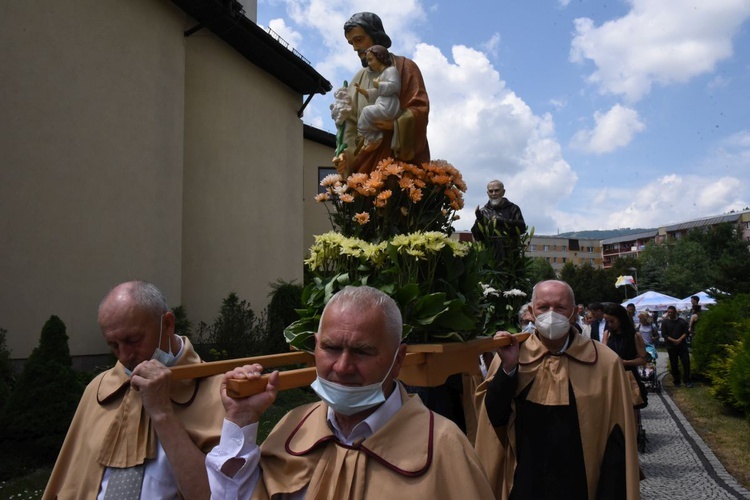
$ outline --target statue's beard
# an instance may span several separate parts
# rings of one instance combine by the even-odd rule
[[[502,198],[498,198],[500,199],[490,199],[489,201],[491,206],[495,207],[499,206],[502,201]]]
[[[368,63],[366,57],[364,57],[364,52],[365,54],[364,50],[360,55],[360,61],[363,68],[368,68]]]

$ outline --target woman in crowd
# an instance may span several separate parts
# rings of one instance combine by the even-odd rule
[[[658,342],[658,330],[651,318],[648,312],[645,311],[638,314],[639,321],[638,332],[646,345],[656,345]]]
[[[640,422],[638,409],[645,407],[647,403],[647,392],[645,386],[640,378],[637,367],[646,364],[646,352],[644,339],[636,331],[633,323],[625,308],[617,304],[607,304],[604,309],[604,316],[609,329],[604,331],[603,341],[608,347],[617,353],[622,360],[625,369],[628,373],[628,377],[633,377],[639,389],[633,393],[636,421]]]

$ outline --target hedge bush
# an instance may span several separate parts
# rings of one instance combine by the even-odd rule
[[[728,385],[733,398],[737,402],[736,406],[743,410],[746,416],[750,417],[750,317],[741,323],[740,327],[743,331],[743,338],[737,348],[738,352],[730,368],[728,375]]]
[[[245,300],[240,300],[236,293],[232,292],[223,300],[218,317],[210,325],[200,321],[196,335],[196,349],[203,359],[209,361],[253,356],[261,354],[259,347],[259,340],[265,337],[267,329],[267,322],[265,312],[258,317]]]
[[[7,330],[0,328],[0,413],[11,394],[15,379],[10,358],[10,352],[7,346],[6,338]]]
[[[741,294],[730,298],[720,299],[718,303],[700,315],[692,345],[692,368],[694,373],[699,376],[708,377],[713,358],[723,356],[723,346],[735,345],[742,337],[742,324],[744,319],[750,318],[750,295]]]
[[[83,391],[83,386],[72,366],[65,324],[56,316],[51,316],[42,329],[39,344],[31,353],[8,401],[0,415],[0,440],[3,444],[0,454],[0,479],[16,476],[26,470],[53,463],[56,458]]]
[[[269,294],[271,298],[268,308],[268,326],[267,335],[261,344],[261,351],[265,354],[288,352],[290,348],[283,333],[285,328],[300,318],[297,310],[303,308],[302,300],[303,286],[293,282],[285,282],[280,280],[270,285],[272,290]]]

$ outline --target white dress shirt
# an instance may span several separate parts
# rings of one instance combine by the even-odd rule
[[[239,498],[250,498],[261,478],[262,471],[259,466],[260,456],[260,448],[256,443],[257,439],[258,423],[251,424],[241,428],[225,419],[222,430],[220,442],[206,457],[206,463],[212,499],[220,499],[235,500]],[[371,436],[384,426],[400,409],[403,404],[398,384],[385,402],[373,413],[354,427],[348,436],[343,435],[337,423],[333,410],[328,408],[327,420],[336,438],[343,443],[349,445]],[[242,458],[246,462],[233,477],[227,477],[220,469],[231,458]],[[306,493],[306,487],[296,492],[281,496],[279,500],[294,500],[303,499]]]

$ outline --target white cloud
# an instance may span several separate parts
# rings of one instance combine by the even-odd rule
[[[556,110],[558,111],[564,109],[567,105],[567,99],[563,98],[553,98],[549,100],[549,104]]]
[[[743,198],[743,181],[736,177],[727,177],[717,178],[709,173],[705,175],[695,175],[683,176],[675,174],[665,175],[652,182],[647,182],[637,188],[610,186],[603,188],[596,193],[596,200],[580,213],[568,214],[558,213],[558,226],[564,231],[586,228],[642,228],[655,227],[692,220],[710,215],[717,215],[748,206],[748,200]],[[585,198],[594,193],[583,193]]]
[[[572,42],[570,59],[577,63],[587,59],[594,62],[596,69],[588,78],[602,93],[620,95],[632,102],[637,101],[649,92],[654,83],[665,85],[687,82],[698,75],[713,71],[717,63],[732,56],[732,38],[750,14],[750,3],[746,0],[717,0],[687,3],[683,0],[629,0],[633,9],[625,16],[597,27],[590,18],[575,19],[576,33]]]
[[[595,127],[590,130],[580,130],[574,136],[571,142],[571,147],[587,152],[597,154],[608,153],[625,146],[631,142],[635,134],[641,132],[645,129],[645,125],[640,121],[638,113],[633,109],[617,104],[605,113],[597,111],[594,115]]]
[[[469,187],[465,201],[466,207],[456,228],[468,229],[474,221],[474,208],[487,202],[485,188],[488,181],[497,178],[505,183],[508,198],[520,205],[526,219],[551,224],[553,207],[571,193],[576,177],[562,155],[560,146],[556,139],[554,124],[550,115],[537,116],[520,97],[507,87],[484,53],[466,46],[453,46],[452,51],[452,62],[436,47],[420,43],[413,58],[421,69],[430,98],[431,106],[428,133],[432,157],[447,159],[461,171]],[[544,199],[545,203],[523,203],[529,199]]]
[[[485,52],[495,58],[498,56],[498,50],[501,40],[500,34],[496,32],[492,36],[488,41],[482,44],[482,47]]]

